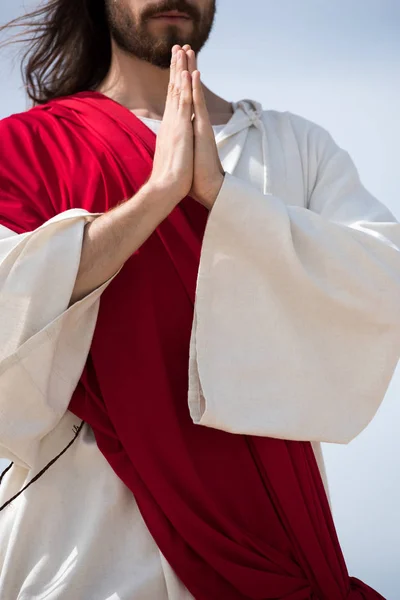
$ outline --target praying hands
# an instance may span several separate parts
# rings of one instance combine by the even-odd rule
[[[168,189],[179,200],[189,195],[209,209],[213,206],[224,181],[224,172],[219,157],[214,134],[206,104],[195,54],[189,46],[173,46],[168,92],[164,117],[157,140],[153,171],[149,181],[158,188]]]

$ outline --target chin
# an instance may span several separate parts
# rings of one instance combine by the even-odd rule
[[[162,21],[158,22],[156,20],[149,24],[149,31],[154,35],[158,36],[162,35],[170,39],[177,38],[177,39],[191,34],[193,30],[193,24],[191,21],[183,22],[180,24],[176,24],[172,25],[167,23],[163,23]]]

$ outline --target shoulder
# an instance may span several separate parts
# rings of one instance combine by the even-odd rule
[[[57,196],[59,184],[57,157],[51,147],[52,128],[45,111],[34,109],[21,113],[12,115],[0,121],[0,223],[17,232],[33,230],[56,213],[52,197],[53,190]]]
[[[52,141],[55,132],[53,120],[46,110],[36,107],[30,110],[7,117],[0,121],[0,171],[12,172],[17,169],[20,171],[29,168],[32,176],[42,174],[51,167],[55,159],[54,152],[52,148]]]
[[[280,145],[284,153],[288,152],[293,153],[297,147],[302,159],[320,159],[324,153],[328,152],[335,153],[340,149],[329,132],[322,126],[308,119],[289,111],[280,111],[272,109],[263,110],[262,104],[253,100],[246,99],[239,102],[234,103],[234,107],[239,108],[245,112],[252,119],[254,114],[258,119],[261,119],[268,137],[270,141]]]
[[[51,138],[54,134],[51,115],[45,110],[36,107],[25,112],[10,115],[0,121],[0,151],[1,161],[8,163],[15,158],[16,154],[21,159],[25,159],[34,164],[39,160],[49,160],[49,154],[48,149]]]
[[[349,153],[338,145],[328,130],[319,124],[292,112],[287,111],[265,110],[262,118],[273,150],[280,149],[284,157],[289,183],[296,179],[295,174],[301,173],[302,189],[304,189],[304,205],[309,207],[312,195],[319,184],[333,185],[347,178],[348,185],[358,185],[359,181],[358,172]],[[301,180],[299,175],[297,181]]]
[[[355,182],[359,182],[359,175],[352,158],[346,150],[339,146],[329,131],[320,125],[299,115],[287,111],[283,112],[272,110],[265,110],[263,114],[263,120],[268,133],[277,137],[285,155],[290,158],[291,163],[298,161],[301,166],[306,192],[306,201],[309,202],[311,194],[318,182],[332,174],[339,180],[345,172]]]
[[[30,167],[32,178],[34,174],[39,178],[45,180],[52,175],[62,176],[63,165],[68,164],[68,157],[66,157],[66,150],[73,136],[66,125],[52,109],[51,103],[40,106],[36,106],[27,111],[10,115],[0,121],[0,163],[7,164],[7,169],[13,171],[13,163],[17,164],[19,169],[24,169],[24,164]]]
[[[314,158],[320,161],[326,153],[335,153],[341,149],[335,141],[329,131],[322,126],[302,116],[288,111],[264,110],[263,115],[264,124],[269,128],[274,130],[276,134],[280,137],[283,144],[295,144],[302,155],[307,154],[309,159]]]
[[[35,106],[24,111],[18,113],[14,113],[7,116],[0,120],[0,127],[3,128],[18,127],[19,125],[33,128],[41,123],[47,112],[48,105],[43,105],[41,106]]]

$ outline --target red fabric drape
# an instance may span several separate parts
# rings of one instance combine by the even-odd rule
[[[187,407],[187,379],[189,344],[201,243],[208,215],[205,209],[187,197],[130,259],[102,296],[97,326],[85,371],[72,399],[69,409],[92,426],[99,448],[122,481],[128,486],[154,539],[172,567],[197,600],[283,599],[288,600],[377,600],[383,597],[357,579],[349,578],[338,540],[318,467],[310,444],[232,434],[192,424]],[[77,206],[96,212],[106,211],[139,189],[151,172],[156,136],[125,108],[97,93],[82,93],[30,111],[29,117],[39,130],[48,167],[49,202],[56,212]],[[59,176],[57,185],[50,183],[55,173]],[[13,126],[17,136],[20,123]]]

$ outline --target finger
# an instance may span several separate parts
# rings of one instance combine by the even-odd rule
[[[167,90],[166,100],[164,114],[165,118],[171,108],[172,102],[172,97],[173,93],[175,76],[176,66],[176,55],[173,51],[171,55],[170,72],[170,77]]]
[[[186,53],[188,64],[188,70],[191,75],[192,75],[197,68],[197,64],[196,55],[194,51],[190,48],[190,49],[186,51]],[[194,114],[194,108],[192,104],[192,113],[191,118],[193,122]],[[192,96],[193,98],[193,93]]]
[[[179,107],[181,114],[184,119],[190,120],[192,112],[192,101],[193,103],[192,94],[192,86],[191,75],[187,70],[182,72],[181,77],[181,91],[179,99]]]
[[[171,60],[170,73],[170,84],[173,86],[175,82],[176,69],[177,63],[177,53],[181,50],[180,46],[176,45],[172,48]]]
[[[182,73],[188,70],[187,59],[186,53],[180,49],[177,53],[177,62],[175,78],[175,82],[174,86],[176,94],[180,93],[181,84],[182,80]]]
[[[197,70],[197,61],[195,52],[193,50],[189,49],[186,53],[187,58],[188,62],[188,69],[189,73],[193,74],[194,71]]]
[[[201,126],[210,125],[210,119],[205,100],[205,98],[202,86],[200,72],[197,70],[192,73],[192,90],[194,111],[195,115],[195,119],[194,123],[196,127]]]
[[[175,46],[172,50],[171,57],[170,72],[170,76],[166,101],[166,110],[168,109],[171,103],[172,98],[174,91],[175,80],[176,76],[177,58],[177,52]]]
[[[183,48],[180,52],[182,61],[181,64],[182,70],[181,72],[188,70],[188,61],[187,57],[186,52],[183,51]]]
[[[188,44],[185,44],[182,48],[183,51],[188,52],[191,48],[192,47]]]
[[[177,108],[179,104],[179,99],[181,84],[181,75],[183,70],[183,65],[187,62],[185,53],[181,50],[176,51],[176,60],[174,70],[174,81],[169,83],[168,94],[168,106],[173,106]]]

